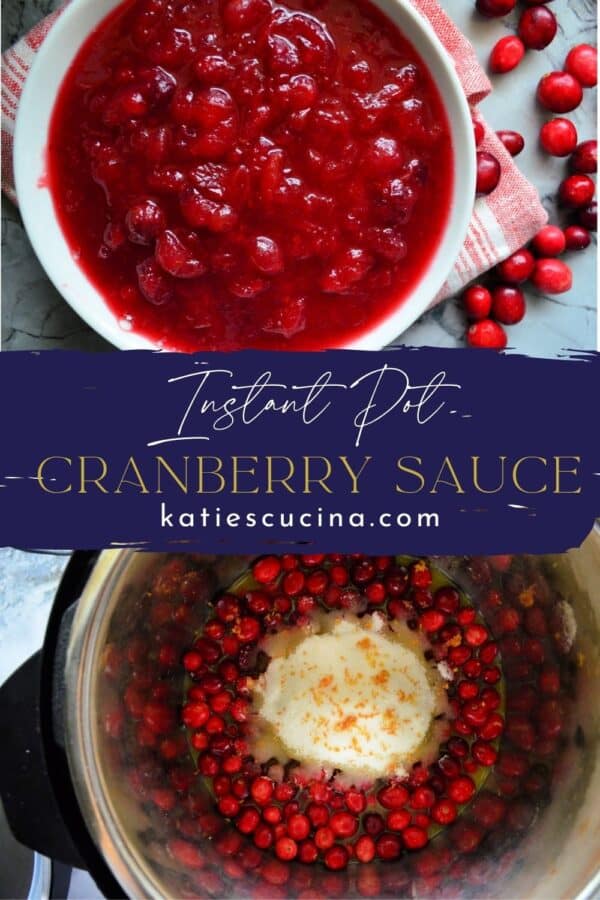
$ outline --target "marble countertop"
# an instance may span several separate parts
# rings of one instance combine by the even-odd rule
[[[83,323],[48,281],[29,244],[17,212],[4,197],[2,201],[3,284],[2,303],[2,346],[6,349],[57,349],[107,350],[112,348]],[[494,78],[494,91],[481,108],[494,129],[512,129],[520,131],[526,139],[526,148],[518,159],[519,166],[538,189],[553,222],[558,219],[553,197],[565,166],[564,161],[549,158],[538,151],[537,138],[544,116],[533,100],[534,85],[545,72],[561,68],[569,48],[580,42],[596,43],[597,0],[579,0],[574,4],[559,0],[553,5],[559,19],[559,34],[545,51],[528,53],[518,72]],[[597,347],[596,318],[596,254],[590,251],[571,255],[570,262],[574,270],[574,288],[570,293],[555,297],[542,297],[532,291],[528,298],[528,314],[523,322],[509,330],[509,346],[529,355],[552,357],[567,349],[588,349]],[[450,300],[421,318],[401,339],[407,344],[452,347],[462,345],[465,325],[458,300]],[[516,16],[498,20],[484,20],[474,12],[474,0],[441,0],[442,5],[474,45],[484,66],[494,42],[505,33]],[[42,16],[58,4],[57,0],[7,0],[3,3],[2,46],[7,47]],[[593,137],[596,114],[596,93],[586,90],[584,104],[572,115],[582,140]],[[524,83],[531,85],[531,89],[521,90]]]

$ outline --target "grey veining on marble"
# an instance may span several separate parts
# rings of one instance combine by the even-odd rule
[[[494,129],[512,129],[520,131],[526,139],[526,147],[517,164],[538,189],[552,222],[562,221],[553,199],[558,183],[566,170],[566,162],[547,157],[539,151],[537,141],[540,125],[547,117],[534,101],[535,86],[544,72],[562,68],[568,50],[578,42],[596,43],[597,0],[556,0],[553,6],[559,20],[559,33],[551,45],[543,52],[530,51],[517,71],[494,78],[494,91],[481,108]],[[103,350],[111,348],[75,315],[46,278],[32,251],[16,210],[3,197],[2,210],[3,277],[2,308],[2,346],[6,349],[68,349]],[[509,329],[509,345],[519,352],[544,357],[559,356],[565,349],[588,349],[597,347],[596,253],[591,248],[582,253],[568,255],[574,271],[574,286],[572,291],[559,297],[545,297],[528,290],[528,314],[522,323]],[[453,299],[426,314],[401,337],[404,344],[452,347],[462,346],[465,324],[458,300]],[[474,0],[442,0],[442,5],[475,46],[481,62],[485,67],[491,46],[516,22],[517,12],[502,20],[484,20],[474,11]],[[38,19],[57,5],[57,0],[3,0],[2,47],[10,44]],[[583,105],[570,116],[577,125],[581,141],[593,137],[596,118],[596,90],[586,91]]]

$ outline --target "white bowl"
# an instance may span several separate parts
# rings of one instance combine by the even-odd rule
[[[88,325],[110,342],[121,349],[156,349],[156,345],[141,335],[123,329],[101,295],[77,264],[58,223],[46,176],[46,147],[52,111],[60,86],[80,47],[93,30],[122,0],[73,0],[57,20],[38,52],[27,79],[18,110],[14,144],[14,165],[17,196],[23,220],[33,247],[48,276],[66,300]],[[454,157],[454,181],[451,207],[445,231],[435,254],[422,278],[396,311],[347,346],[352,349],[379,349],[392,341],[405,330],[425,311],[444,283],[463,245],[471,216],[475,189],[476,163],[470,111],[452,61],[427,21],[405,0],[376,0],[378,6],[395,23],[425,61],[441,95],[449,119]]]

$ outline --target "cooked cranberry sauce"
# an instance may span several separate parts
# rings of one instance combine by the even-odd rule
[[[182,350],[256,348],[311,349],[342,345],[361,335],[396,309],[420,280],[438,246],[448,216],[454,168],[449,126],[439,93],[423,61],[391,21],[366,0],[292,0],[284,6],[268,0],[133,0],[122,5],[104,20],[80,50],[63,83],[53,115],[48,148],[49,180],[59,220],[74,255],[123,325],[168,348]]]

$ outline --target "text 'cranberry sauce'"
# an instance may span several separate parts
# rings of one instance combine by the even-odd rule
[[[79,51],[61,88],[52,119],[48,149],[49,182],[61,227],[77,260],[123,326],[169,349],[313,349],[338,346],[358,337],[397,308],[423,276],[441,240],[451,203],[453,162],[449,125],[439,93],[423,61],[393,23],[366,0],[292,0],[283,5],[266,0],[135,0],[122,5],[102,22]]]

